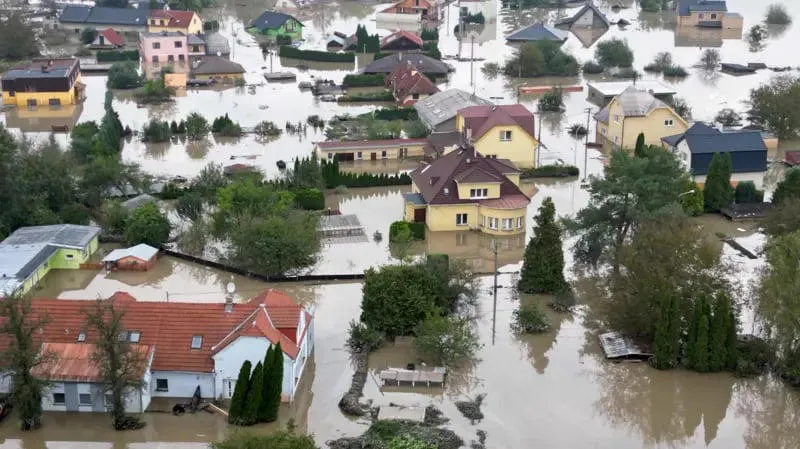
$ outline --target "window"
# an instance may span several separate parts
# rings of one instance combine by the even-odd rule
[[[357,159],[361,160],[362,158],[363,160],[363,156],[362,152],[357,152]]]
[[[614,136],[613,140],[615,144],[617,144],[619,140],[619,137],[618,136]]]
[[[498,227],[498,219],[494,217],[489,217],[489,226],[488,224],[489,229],[491,229],[496,230]]]
[[[194,45],[192,47],[192,52],[200,52],[199,47],[200,46]]]
[[[56,98],[52,98],[48,100],[50,106],[60,106],[61,104],[61,103],[60,99]]]
[[[182,41],[174,41],[174,47],[177,48],[182,48]]]
[[[165,392],[168,391],[168,380],[166,379],[156,379],[156,391],[161,391]]]
[[[106,393],[104,396],[105,407],[111,407],[113,403],[113,396],[111,393]]]
[[[717,15],[716,13],[712,13],[710,16],[711,19],[717,19]]]
[[[85,332],[81,331],[78,335],[77,340],[79,342],[85,342],[86,340],[86,336]]]
[[[664,121],[664,125],[668,127],[670,127],[674,125],[674,121],[672,119],[668,119]]]
[[[164,25],[164,20],[159,20],[159,25],[162,26]]]
[[[443,194],[446,196],[449,195],[449,188],[446,188],[446,186],[443,190]]]
[[[607,134],[606,133],[606,128],[604,127],[600,127],[600,133],[603,135]]]
[[[329,153],[331,152],[327,153],[327,159],[333,159],[333,153]]]
[[[13,91],[9,91],[9,95],[10,97],[14,97],[15,95],[15,91],[11,90]]]
[[[482,215],[480,217],[480,223],[481,227],[485,227],[486,225],[486,216]]]
[[[74,259],[74,255],[72,254],[66,254],[65,257],[65,259],[69,260],[73,260]]]
[[[86,405],[91,406],[92,404],[92,399],[91,394],[90,394],[83,393],[79,394],[79,405]]]
[[[156,21],[155,19],[151,19],[151,25],[156,25]]]
[[[703,19],[704,18],[704,14],[703,13],[699,13],[698,16],[699,19]]]
[[[467,221],[468,215],[465,213],[460,213],[456,214],[456,224],[459,225],[467,225]]]
[[[178,56],[179,61],[184,62],[185,58],[185,56],[181,54],[181,55]]]
[[[155,49],[160,49],[160,42],[153,42],[152,44],[152,48]]]
[[[474,199],[477,198],[487,198],[488,196],[488,190],[487,188],[483,188],[481,189],[470,189],[470,198]]]
[[[418,93],[414,93],[413,95],[412,93],[412,99],[416,100],[419,99],[419,95]]]
[[[524,225],[524,217],[518,217],[517,220],[517,228],[519,229],[523,227]]]
[[[619,123],[619,120],[620,116],[618,115],[614,115],[614,121],[615,123]]]
[[[54,405],[65,405],[65,394],[63,393],[54,393],[53,396],[53,401]]]
[[[387,157],[387,153],[385,150],[381,152],[381,157],[382,159],[386,159]]]
[[[167,59],[169,63],[170,62],[174,62],[174,55],[168,55]]]
[[[152,63],[157,64],[158,64],[159,60],[158,56],[157,55],[153,55],[152,58]]]
[[[203,337],[198,335],[196,335],[192,337],[191,344],[191,348],[194,349],[201,349]]]
[[[139,343],[141,335],[141,332],[137,331],[131,331],[128,336],[128,340],[133,343]]]
[[[502,219],[502,229],[505,230],[512,230],[513,228],[513,219],[509,218],[506,218]]]
[[[27,105],[29,108],[33,108],[37,106],[37,102],[36,99],[28,99],[27,101]]]
[[[510,141],[512,138],[512,132],[509,130],[504,130],[500,131],[500,140],[503,141]]]

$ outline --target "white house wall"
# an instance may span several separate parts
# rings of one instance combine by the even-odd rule
[[[63,393],[67,395],[69,390],[78,394],[91,394],[92,404],[88,405],[78,405],[78,412],[106,412],[105,396],[103,385],[99,383],[53,382],[43,395],[42,400],[42,410],[47,411],[67,412],[67,404],[60,405],[54,404],[53,395],[56,393]],[[137,390],[133,390],[126,395],[124,403],[126,413],[139,413],[143,412],[141,392]]]
[[[224,380],[236,380],[242,365],[248,359],[254,367],[259,362],[263,361],[270,343],[266,338],[258,337],[240,336],[215,355],[216,386],[219,392],[224,392],[223,384]],[[284,354],[283,395],[290,399],[293,395],[293,381],[294,369],[292,365],[293,360]]]
[[[200,386],[201,394],[203,398],[217,398],[219,389],[215,387],[214,373],[179,372],[173,371],[153,371],[151,378],[149,391],[152,397],[160,397],[189,398],[193,396],[198,385]],[[168,384],[168,391],[157,391],[157,379],[166,379]]]

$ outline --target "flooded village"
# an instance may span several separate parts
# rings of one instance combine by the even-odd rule
[[[779,1],[782,24],[768,3],[739,0],[406,0],[388,3],[356,0],[9,2],[0,5],[2,103],[0,153],[0,331],[0,449],[274,447],[276,439],[235,447],[235,438],[291,435],[296,448],[366,449],[550,448],[800,448],[800,305],[793,281],[800,271],[800,168],[800,117],[794,109],[800,84],[793,46],[800,38],[800,1]],[[117,394],[103,365],[103,347],[120,347],[140,360]],[[20,335],[10,323],[15,310],[26,316],[36,348],[22,377]],[[36,406],[19,403],[22,378],[46,381]],[[14,50],[3,30],[31,37],[33,50]],[[22,416],[39,407],[40,418],[27,430]],[[114,329],[114,308],[125,311]]]

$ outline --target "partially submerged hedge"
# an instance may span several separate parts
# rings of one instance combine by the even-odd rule
[[[290,46],[282,45],[279,50],[279,56],[289,58],[312,61],[329,62],[355,62],[355,53],[333,53],[325,51],[307,50],[301,50]]]
[[[539,167],[522,169],[522,172],[520,176],[521,179],[537,178],[550,177],[562,177],[579,176],[579,170],[577,167],[568,165],[546,165]]]
[[[390,226],[389,233],[389,241],[394,242],[398,234],[407,229],[410,233],[412,238],[415,240],[425,240],[425,224],[421,223],[402,221],[394,221]]]
[[[384,86],[385,80],[385,76],[381,74],[347,74],[343,80],[342,85],[346,87],[377,87]]]
[[[139,61],[140,57],[138,50],[108,50],[106,51],[97,51],[96,58],[98,63],[103,62],[128,61]]]

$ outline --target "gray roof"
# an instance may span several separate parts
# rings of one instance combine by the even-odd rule
[[[213,32],[205,35],[206,54],[211,55],[227,55],[231,53],[231,52],[228,40],[223,36],[217,32]]]
[[[425,205],[426,203],[421,193],[416,193],[408,192],[403,194],[406,202],[416,205]]]
[[[25,67],[15,68],[1,75],[4,80],[12,80],[17,78],[28,79],[42,79],[67,78],[78,60],[73,60],[74,62],[68,65],[66,64],[54,64],[48,67],[45,72],[40,66],[35,65],[35,62]],[[42,60],[34,60],[38,61]]]
[[[187,34],[187,45],[203,45],[206,43],[205,42],[202,35],[193,34],[189,34],[188,36]]]
[[[60,247],[82,249],[91,242],[92,239],[100,233],[101,229],[95,226],[90,226],[67,224],[54,225],[36,226],[19,228],[4,240],[0,245],[48,244]]]
[[[599,335],[601,346],[604,351],[607,358],[612,359],[634,357],[638,358],[640,357],[645,358],[653,355],[648,352],[643,350],[634,343],[631,339],[627,338],[616,332],[607,332]]]
[[[145,194],[141,194],[125,201],[121,203],[122,207],[123,207],[129,210],[133,210],[137,208],[143,204],[150,202],[155,202],[156,198],[152,197],[151,195]]]
[[[669,107],[666,103],[654,97],[651,93],[639,89],[635,86],[630,86],[621,94],[615,98],[622,105],[623,112],[626,117],[637,116],[645,116],[654,110],[661,107]]]
[[[599,19],[603,23],[605,27],[610,27],[610,23],[608,19],[603,12],[598,9],[590,0],[577,13],[572,16],[556,21],[555,26],[570,26],[588,10],[590,10],[593,12],[595,19]]]
[[[608,123],[609,115],[609,109],[607,104],[606,106],[599,111],[594,115],[595,120],[596,120],[603,123]]]
[[[0,243],[0,280],[14,279],[18,280],[20,284],[33,274],[36,270],[58,250],[57,246],[51,245],[46,243],[24,244],[8,244],[4,243]]]
[[[182,37],[186,36],[183,32],[169,31],[161,31],[159,32],[143,32],[139,34],[145,37]]]
[[[278,28],[284,24],[288,20],[293,19],[299,22],[301,22],[290,15],[284,13],[272,11],[265,11],[249,25],[260,30],[267,29],[273,29]]]
[[[458,111],[467,107],[482,105],[491,105],[492,103],[487,100],[472,95],[460,89],[450,89],[434,94],[419,101],[413,105],[421,120],[431,129],[442,123],[455,117]]]
[[[756,130],[740,130],[723,132],[702,122],[696,122],[683,134],[665,137],[661,140],[673,146],[679,144],[682,139],[686,141],[692,154],[713,153],[728,153],[748,151],[767,151],[761,132]]]
[[[139,244],[135,246],[127,248],[113,250],[102,259],[103,262],[110,262],[117,261],[126,257],[134,257],[144,261],[148,261],[158,253],[158,249],[146,244]]]
[[[628,88],[632,86],[631,82],[625,81],[620,82],[606,82],[588,83],[588,87],[596,90],[604,96],[618,96]],[[675,90],[655,80],[637,80],[634,85],[637,89],[647,91],[655,95],[671,95],[675,94]]]
[[[688,16],[692,12],[717,11],[727,11],[727,6],[725,1],[717,0],[678,0],[677,10],[680,16]]]
[[[103,25],[111,25],[146,26],[149,9],[131,8],[89,7],[78,5],[68,5],[59,17],[59,21],[63,23],[79,23]]]
[[[431,74],[444,75],[450,72],[450,67],[443,62],[420,53],[410,53],[408,54],[398,53],[378,59],[372,62],[363,69],[363,73],[386,74],[391,73],[398,65],[411,64],[419,71],[426,74]]]
[[[516,31],[506,37],[506,41],[544,41],[544,40],[564,42],[568,37],[568,32],[540,23],[538,23]]]
[[[201,63],[194,68],[191,72],[193,74],[205,74],[209,75],[218,74],[225,74],[244,73],[245,71],[243,67],[239,64],[217,56],[208,56],[203,59]]]

